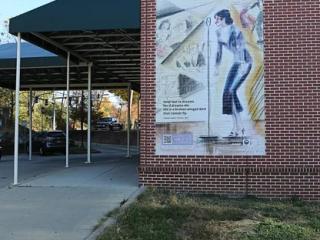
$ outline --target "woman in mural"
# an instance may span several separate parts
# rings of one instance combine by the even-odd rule
[[[233,64],[226,78],[226,80],[223,95],[223,114],[230,115],[232,116],[233,124],[229,137],[237,137],[241,135],[243,136],[245,131],[241,120],[240,113],[244,110],[237,95],[237,91],[241,85],[246,79],[250,72],[252,67],[252,58],[246,48],[245,40],[241,31],[233,24],[233,20],[230,14],[229,10],[224,9],[216,13],[214,17],[215,19],[215,24],[218,28],[216,32],[217,36],[217,42],[218,46],[215,64],[216,64],[216,75],[219,75],[219,65],[221,65],[223,49],[229,50],[233,55]]]
[[[169,47],[168,42],[171,37],[172,32],[171,31],[171,24],[169,20],[165,20],[161,22],[158,28],[157,38],[156,42],[157,50],[157,56],[163,58],[161,57],[165,57],[168,51]]]

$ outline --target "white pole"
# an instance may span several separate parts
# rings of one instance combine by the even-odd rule
[[[55,132],[56,128],[56,108],[55,110],[56,106],[55,91],[53,91],[53,129]]]
[[[29,94],[29,160],[32,160],[32,131],[33,123],[32,121],[33,117],[32,113],[33,97],[33,93],[32,89],[30,89]]]
[[[125,157],[130,157],[130,138],[131,122],[131,102],[132,94],[131,85],[129,85],[128,88],[128,95],[127,112],[127,156]]]
[[[208,66],[207,71],[207,76],[208,94],[208,124],[207,122],[208,128],[208,136],[211,136],[212,132],[211,125],[211,106],[210,81],[210,60],[210,33],[211,19],[209,16],[206,20],[207,30],[207,66]]]
[[[87,127],[88,125],[87,132],[87,159],[86,163],[90,164],[91,162],[91,105],[91,94],[92,72],[92,63],[89,63],[88,68],[88,101],[87,105],[88,113]]]
[[[68,52],[67,55],[67,98],[66,119],[66,158],[65,167],[68,168],[69,166],[69,113],[70,95],[70,52]]]
[[[19,110],[20,80],[20,73],[21,53],[21,33],[18,33],[17,40],[17,50],[16,71],[16,81],[15,102],[15,126],[14,147],[14,185],[18,185],[18,168],[19,148]]]

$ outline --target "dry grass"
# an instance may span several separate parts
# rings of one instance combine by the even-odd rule
[[[122,240],[126,239],[131,240],[287,240],[313,240],[320,239],[320,204],[315,204],[305,203],[298,201],[265,201],[254,199],[247,199],[235,200],[206,196],[198,196],[182,195],[154,190],[148,190],[131,206],[123,212],[116,212],[117,224],[107,229],[104,234],[98,240]]]

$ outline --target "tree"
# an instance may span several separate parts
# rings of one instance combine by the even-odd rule
[[[56,121],[57,129],[65,130],[66,104],[66,95],[64,91],[55,92],[55,96],[60,95],[53,100],[53,91],[33,91],[32,112],[33,110],[33,130],[37,131],[44,130],[53,130],[53,108],[55,108],[56,114]],[[96,91],[92,91],[92,123],[95,123],[100,117],[117,117],[121,123],[126,123],[127,119],[127,103],[124,101],[128,99],[127,90],[115,90],[111,93],[108,91],[102,90]],[[84,130],[85,126],[87,124],[87,94],[83,91],[70,91],[70,106],[69,104],[71,122],[74,129],[79,129]],[[9,126],[13,127],[14,123],[15,92],[11,90],[0,88],[0,107],[10,108],[10,121]],[[29,100],[29,92],[25,91],[20,93],[20,111],[19,118],[20,122],[29,122],[29,112],[28,108]],[[134,92],[131,110],[132,122],[136,121],[138,117],[138,107],[137,105],[139,97],[138,93]],[[118,94],[116,98],[113,94]],[[38,98],[38,102],[34,101]]]
[[[9,33],[9,20],[6,20],[2,22],[2,27],[0,29],[0,44],[13,43],[17,42],[16,41],[16,37],[10,34]]]
[[[118,96],[119,96],[120,100],[118,112],[118,118],[124,123],[128,122],[127,121],[127,114],[126,116],[127,110],[127,104],[126,104],[128,101],[128,90],[126,89],[119,89],[115,90],[109,91]],[[138,121],[138,106],[140,95],[140,94],[134,91],[133,92],[131,110],[131,124],[137,121]]]
[[[110,92],[117,96],[119,96],[123,101],[127,102],[128,100],[128,90],[126,89],[113,89],[115,90],[110,90]],[[138,100],[139,102],[139,97],[140,95],[136,92],[134,91],[133,97],[132,98],[132,102],[133,104],[137,104]]]
[[[13,126],[14,114],[14,110],[15,102],[14,104],[15,95],[14,91],[10,90],[11,89],[0,88],[0,106],[5,108],[9,108],[9,117],[10,121],[9,122],[9,126]]]

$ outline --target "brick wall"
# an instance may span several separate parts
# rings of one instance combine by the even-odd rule
[[[142,126],[141,134],[140,184],[149,185],[182,191],[202,192],[223,195],[251,195],[267,198],[287,198],[295,196],[308,200],[320,200],[320,66],[320,2],[311,0],[265,0],[264,5],[265,23],[265,93],[266,115],[266,156],[261,157],[193,156],[155,156],[155,36],[156,14],[156,0],[141,0],[141,109]]]

